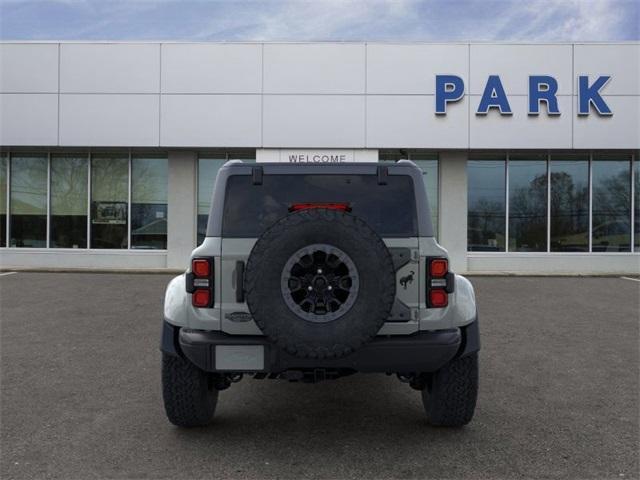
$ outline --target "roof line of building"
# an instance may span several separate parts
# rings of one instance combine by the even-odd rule
[[[187,41],[165,40],[21,40],[0,40],[0,44],[174,44],[197,45],[225,44],[234,45],[267,45],[328,44],[366,45],[370,44],[375,45],[526,45],[536,46],[541,45],[640,45],[640,40],[614,41],[553,41],[547,42],[525,41],[453,41],[447,42],[411,41],[369,41],[365,40],[359,41],[325,41],[321,40],[301,41]]]

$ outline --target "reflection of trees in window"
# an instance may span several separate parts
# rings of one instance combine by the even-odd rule
[[[19,247],[46,247],[47,176],[47,158],[42,156],[11,156],[11,191],[10,246]]]
[[[128,190],[128,158],[105,156],[92,156],[91,175],[92,179],[91,188],[91,248],[113,248],[118,249],[127,248],[127,212]]]
[[[132,158],[131,243],[132,248],[161,249],[166,249],[167,243],[168,162],[166,158]]]
[[[630,169],[630,161],[593,161],[593,214],[592,242],[594,251],[630,251],[630,210],[631,206]]]
[[[468,251],[505,251],[505,245],[505,160],[469,160],[468,165]]]
[[[51,159],[51,193],[50,246],[61,248],[86,248],[87,224],[87,157],[60,157],[56,156]]]
[[[552,159],[551,166],[550,217],[551,251],[588,251],[588,161],[556,161]]]
[[[536,161],[518,161],[510,163],[509,170],[510,185],[509,206],[509,251],[546,251],[547,217],[547,183],[546,162]]]

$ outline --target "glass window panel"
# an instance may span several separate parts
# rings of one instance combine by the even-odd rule
[[[148,158],[136,157],[132,158],[131,175],[131,247],[143,249],[167,249],[167,243],[168,162],[167,158]]]
[[[251,175],[231,175],[227,183],[223,222],[223,235],[229,237],[248,238],[260,236],[264,230],[280,219],[287,215],[292,204],[322,202],[348,203],[352,206],[354,215],[362,219],[382,237],[409,237],[417,235],[417,222],[412,179],[404,175],[390,176],[382,187],[378,182],[376,175],[298,175],[278,174],[265,176],[261,188],[251,188],[252,180]],[[403,214],[397,215],[400,210]]]
[[[206,158],[198,158],[198,194],[197,217],[197,244],[199,245],[203,242],[206,235],[206,230],[208,217],[212,198],[213,189],[218,171],[226,161],[226,155],[222,154],[215,157],[211,156]]]
[[[52,156],[51,162],[50,246],[54,248],[86,248],[87,242],[88,161],[86,154],[77,156]]]
[[[423,171],[423,179],[428,199],[431,214],[431,218],[434,235],[437,239],[438,229],[438,160],[422,160],[411,158]]]
[[[634,251],[640,251],[640,157],[639,159],[640,152],[636,152],[634,160],[634,226]]]
[[[594,252],[613,251],[630,251],[630,211],[631,205],[630,156],[621,154],[620,155],[594,156],[592,167],[592,192],[593,196],[592,205],[592,248]]]
[[[505,251],[505,228],[506,216],[505,195],[505,159],[499,160],[493,159],[469,160],[467,168],[468,182],[468,251]]]
[[[120,249],[127,249],[128,194],[128,158],[124,156],[118,156],[94,155],[91,160],[91,248]]]
[[[10,214],[10,247],[46,247],[47,179],[47,156],[12,155],[11,160],[11,170],[10,189],[11,193]]]
[[[550,200],[550,251],[571,252],[588,251],[589,206],[588,179],[588,155],[558,155],[551,157],[550,170],[551,183]]]
[[[6,247],[6,234],[7,206],[7,182],[8,176],[7,172],[8,166],[8,156],[5,154],[0,154],[0,247]]]
[[[532,252],[547,251],[547,164],[545,156],[532,155],[520,156],[513,155],[509,162],[509,251]]]

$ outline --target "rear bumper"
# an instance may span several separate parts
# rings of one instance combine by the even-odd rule
[[[320,359],[298,358],[278,348],[261,336],[239,336],[217,332],[176,328],[164,321],[162,349],[165,353],[183,355],[202,370],[212,372],[257,372],[278,373],[288,370],[349,370],[361,372],[379,372],[396,373],[429,372],[436,371],[456,356],[464,356],[479,350],[479,333],[477,320],[465,327],[428,332],[421,332],[411,335],[378,337],[350,355],[337,359]]]

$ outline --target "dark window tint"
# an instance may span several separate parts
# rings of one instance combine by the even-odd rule
[[[581,158],[576,155],[568,156],[552,156],[550,166],[551,189],[550,194],[550,229],[551,251],[573,252],[588,251],[589,206],[588,189],[588,156]]]
[[[506,213],[505,184],[505,160],[490,160],[469,160],[468,168],[468,251],[505,251],[505,217]]]
[[[535,160],[528,160],[532,157],[517,158],[509,162],[509,251],[534,251],[538,252],[547,250],[547,164],[545,159]]]
[[[636,152],[634,163],[634,174],[633,172],[634,180],[634,225],[635,223],[634,232],[634,251],[640,251],[640,157],[639,159],[640,152]]]
[[[594,156],[592,167],[592,183],[593,195],[592,218],[592,248],[593,252],[612,251],[630,251],[630,215],[631,203],[630,158],[624,154],[611,156]]]
[[[235,175],[228,178],[224,210],[223,229],[223,236],[247,238],[257,237],[270,225],[287,215],[292,204],[300,203],[327,202],[348,203],[352,209],[352,213],[365,221],[382,237],[400,237],[417,236],[416,210],[412,180],[410,176],[389,176],[387,185],[379,185],[375,175],[264,175],[263,185],[253,185],[251,177],[244,175]]]
[[[0,247],[6,247],[6,230],[7,208],[7,181],[8,157],[4,154],[0,154]]]

